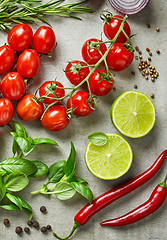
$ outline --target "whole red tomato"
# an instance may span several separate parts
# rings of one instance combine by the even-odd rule
[[[43,112],[44,108],[42,103],[40,102],[36,102],[34,98],[36,96],[29,94],[21,98],[17,105],[16,112],[19,118],[25,121],[31,121],[35,120],[41,116]]]
[[[46,26],[42,26],[38,28],[34,35],[33,40],[33,46],[36,51],[42,54],[46,54],[50,52],[54,49],[56,42],[56,38],[54,32],[50,27]]]
[[[86,63],[82,61],[74,60],[70,62],[69,62],[67,66],[66,65],[65,74],[68,79],[72,84],[77,85],[83,81],[87,76],[89,73],[89,68],[88,68]],[[81,66],[86,66],[80,69],[78,68]]]
[[[56,98],[61,98],[65,96],[65,92],[64,87],[60,82],[56,81],[47,81],[40,87],[39,92],[40,97],[45,95],[49,90],[50,92],[50,89],[48,88],[50,88],[54,91],[56,96],[58,97]],[[43,102],[46,104],[50,104],[56,101],[56,100],[55,96],[51,93],[49,94],[48,94],[46,98],[45,98]],[[55,99],[50,99],[53,98]],[[57,103],[59,103],[58,101]]]
[[[89,84],[91,92],[97,96],[101,96],[105,95],[109,93],[113,87],[113,81],[112,79],[108,77],[107,73],[103,70],[99,69],[100,70],[95,70],[92,74],[89,79]]]
[[[28,48],[31,44],[33,36],[33,32],[30,26],[26,24],[17,24],[9,31],[7,40],[8,40],[9,45],[16,51],[23,51]]]
[[[115,43],[109,52],[106,59],[109,67],[111,69],[114,71],[121,71],[127,68],[131,63],[134,57],[134,53],[126,49],[123,43]]]
[[[15,58],[15,54],[13,49],[9,46],[7,45],[3,45],[5,46],[1,46],[0,49],[0,74],[4,74],[8,72],[12,67],[14,63]]]
[[[27,78],[31,78],[35,76],[38,72],[40,68],[40,59],[38,53],[33,49],[27,49],[23,51],[19,57],[17,63],[17,70],[23,77]]]
[[[48,109],[45,113],[42,119],[41,118],[41,123],[43,127],[44,128],[51,131],[58,131],[62,130],[68,126],[69,122],[69,120],[67,116],[67,110],[64,106],[60,105],[54,105],[49,108]]]
[[[14,110],[12,102],[9,99],[5,98],[1,98],[0,101],[0,125],[3,126],[8,124],[12,119],[14,114]]]
[[[10,99],[11,100],[19,100],[25,93],[25,84],[23,79],[21,75],[17,72],[10,72],[3,78],[2,83],[2,92],[3,96]]]
[[[116,19],[112,18],[107,22],[105,23],[103,29],[104,33],[108,39],[112,40],[115,36],[119,29],[122,22],[123,21]],[[124,43],[128,40],[127,39],[124,34],[125,33],[121,32],[118,37],[116,41],[116,42],[120,42]],[[128,23],[126,21],[123,28],[128,37],[130,37],[131,31]],[[122,19],[124,18],[119,15],[116,15],[112,16],[118,18]]]
[[[72,106],[71,105],[70,97],[67,101],[67,107],[69,108],[73,107],[72,108],[74,109],[73,113],[74,115],[83,117],[89,115],[93,110],[89,105],[87,101],[89,97],[89,93],[84,91],[77,91],[79,92],[75,92],[72,96]],[[94,105],[92,102],[91,106],[94,107]]]
[[[107,49],[106,45],[104,43],[102,44],[97,45],[98,42],[102,42],[103,41],[93,38],[88,40],[83,44],[82,51],[82,56],[85,62],[89,63],[90,64],[95,64],[99,61],[106,51]],[[96,48],[95,50],[95,46],[97,48],[98,46],[98,51]],[[96,42],[96,46],[95,44]]]

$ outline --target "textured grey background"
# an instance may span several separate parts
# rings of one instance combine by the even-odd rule
[[[120,73],[116,73],[115,82],[116,92],[112,91],[109,95],[99,98],[98,109],[88,117],[76,119],[72,119],[67,129],[57,133],[49,132],[43,129],[38,120],[31,123],[22,123],[31,137],[50,137],[56,140],[63,149],[60,150],[52,146],[39,147],[27,157],[32,160],[41,160],[49,165],[58,160],[66,159],[70,150],[70,141],[73,140],[77,153],[77,175],[87,179],[95,197],[96,197],[116,185],[139,174],[148,168],[154,161],[157,156],[165,149],[167,144],[166,127],[167,118],[166,109],[166,58],[166,29],[167,25],[166,20],[167,6],[166,1],[151,0],[148,6],[141,12],[134,16],[130,16],[128,20],[132,30],[132,34],[137,34],[133,39],[133,46],[138,45],[143,52],[143,57],[148,58],[145,48],[148,47],[153,51],[152,61],[152,65],[156,67],[160,75],[156,82],[147,81],[142,77],[137,68],[137,62],[135,59],[129,68]],[[126,138],[131,145],[134,153],[134,158],[132,166],[128,173],[119,179],[114,181],[103,181],[93,176],[86,167],[84,160],[84,154],[86,146],[88,142],[87,135],[92,132],[97,131],[118,133],[111,123],[109,114],[111,105],[115,98],[125,91],[133,90],[134,83],[138,85],[138,90],[143,92],[148,95],[154,93],[155,97],[154,101],[157,113],[157,119],[154,129],[146,136],[140,139],[132,139]],[[153,189],[158,183],[162,181],[166,173],[167,165],[166,162],[163,167],[153,179],[135,191],[112,204],[92,218],[86,225],[77,230],[72,239],[78,240],[82,239],[101,240],[115,239],[136,240],[154,239],[165,240],[167,232],[165,223],[167,219],[167,208],[166,203],[154,214],[141,221],[130,226],[115,229],[102,227],[99,224],[101,221],[121,215],[132,209],[148,199]],[[85,40],[92,37],[99,38],[102,31],[103,24],[99,17],[99,11],[107,9],[115,14],[116,12],[110,5],[107,0],[90,0],[88,5],[96,11],[91,15],[82,15],[82,21],[54,17],[49,19],[57,37],[57,47],[54,55],[50,60],[46,57],[42,57],[40,72],[35,78],[34,85],[27,91],[32,93],[43,82],[47,80],[52,80],[56,77],[60,81],[66,86],[71,86],[65,77],[63,71],[68,60],[81,59],[81,47]],[[87,201],[78,195],[67,201],[60,201],[53,195],[50,200],[44,196],[37,195],[32,197],[29,192],[39,188],[46,180],[42,179],[40,180],[32,180],[28,187],[19,194],[32,205],[34,212],[34,220],[39,221],[41,226],[51,224],[54,231],[61,236],[66,236],[71,230],[73,223],[73,218],[77,212]],[[28,218],[24,213],[12,212],[8,212],[4,210],[0,210],[0,239],[10,240],[22,238],[26,240],[46,239],[48,240],[55,239],[50,232],[45,236],[39,231],[33,228],[30,235],[23,234],[22,236],[17,236],[14,231],[17,224],[25,228]],[[0,139],[0,159],[2,160],[11,156],[11,152],[12,138],[9,134],[9,129],[6,127],[2,129],[2,135]],[[11,222],[11,227],[5,228],[2,222],[4,218],[9,218]],[[41,204],[47,207],[48,213],[44,215],[39,210]],[[0,44],[6,43],[6,35],[1,32]],[[162,52],[159,56],[155,52],[158,48]],[[157,27],[161,28],[159,34],[154,30]],[[132,70],[137,73],[134,77],[131,73]],[[151,25],[150,29],[146,28],[147,23]],[[15,115],[14,119],[19,120]],[[37,29],[36,25],[33,30]]]

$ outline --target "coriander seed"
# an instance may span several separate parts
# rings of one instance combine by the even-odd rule
[[[151,98],[154,98],[154,94],[152,92],[150,95]]]
[[[137,46],[135,46],[135,50],[138,51],[139,51],[139,47]]]
[[[151,27],[150,24],[147,24],[146,27],[149,28]]]
[[[159,32],[160,30],[160,28],[156,28],[156,31]]]
[[[160,54],[160,50],[156,50],[156,53],[159,54]]]
[[[148,76],[146,76],[145,79],[148,80]]]
[[[149,55],[152,56],[152,52],[149,52]]]
[[[139,52],[140,56],[142,53],[142,51],[140,49]]]
[[[138,60],[138,56],[135,56],[135,59]]]
[[[148,56],[148,60],[151,61],[151,58],[149,57]]]
[[[137,89],[137,85],[134,85],[134,88]]]
[[[146,51],[148,51],[149,53],[150,50],[147,46]]]

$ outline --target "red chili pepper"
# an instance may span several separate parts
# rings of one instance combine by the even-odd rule
[[[167,150],[164,150],[159,156],[151,167],[147,170],[138,176],[112,189],[101,195],[92,201],[92,203],[90,204],[85,205],[76,215],[74,219],[74,224],[73,228],[71,232],[68,236],[64,238],[61,238],[55,233],[52,234],[59,239],[66,239],[70,237],[76,229],[82,225],[86,224],[91,217],[102,209],[123,196],[124,196],[131,192],[145,183],[154,176],[161,167],[164,161],[167,154]]]
[[[166,183],[167,175],[165,179],[166,180],[157,186],[156,186],[149,199],[144,203],[138,207],[126,214],[120,217],[113,219],[108,220],[101,223],[99,224],[102,226],[107,226],[118,227],[128,225],[138,221],[148,216],[154,212],[162,205],[166,198],[167,194],[167,188]]]

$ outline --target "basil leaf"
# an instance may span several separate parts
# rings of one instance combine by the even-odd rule
[[[68,179],[72,178],[76,171],[76,163],[75,161],[73,169],[69,176],[68,175],[67,182],[68,180]]]
[[[1,165],[0,167],[0,176],[4,176],[6,173],[6,171],[5,170],[1,168]]]
[[[6,188],[3,181],[2,177],[0,175],[0,202],[4,197],[6,192]]]
[[[15,121],[13,121],[16,133],[19,137],[21,137],[26,138],[27,136],[25,128],[19,123]]]
[[[14,205],[0,205],[1,208],[8,210],[20,210],[18,206]]]
[[[88,182],[82,178],[80,177],[74,176],[70,178],[69,177],[68,182],[75,182],[88,184]]]
[[[93,194],[89,187],[77,182],[70,182],[70,185],[79,193],[89,201],[91,205],[91,203],[93,198]]]
[[[26,175],[25,175],[21,173],[12,173],[8,175],[7,175],[4,182],[5,186],[8,191],[12,191],[14,192],[21,191],[23,189],[28,185],[29,181]]]
[[[40,161],[32,161],[32,163],[34,163],[36,165],[37,169],[38,170],[34,173],[29,176],[31,177],[38,178],[42,177],[47,174],[49,169],[48,169],[47,165]]]
[[[72,198],[76,192],[73,187],[69,184],[64,182],[60,182],[56,184],[54,194],[55,192],[56,197],[61,200],[66,200]]]
[[[19,200],[24,211],[28,216],[31,221],[33,214],[33,212],[32,207],[24,200],[19,197],[18,196],[18,200]]]
[[[67,160],[66,165],[64,169],[65,175],[68,177],[72,172],[74,167],[75,159],[76,152],[74,146],[72,142],[71,143],[71,150],[69,156]]]
[[[49,169],[48,180],[49,178],[49,183],[55,183],[59,182],[64,175],[64,168],[66,164],[66,161],[64,160],[57,162],[51,165]]]
[[[17,136],[18,135],[14,132],[10,132],[10,133],[13,137],[13,141],[12,150],[13,154],[15,155],[18,148],[18,145],[15,139]]]
[[[89,141],[93,144],[97,146],[101,146],[105,145],[108,141],[108,137],[105,133],[99,132],[95,132],[88,135],[88,137]]]
[[[6,196],[9,200],[17,206],[18,206],[19,210],[22,211],[22,206],[17,196],[15,196],[9,193],[7,193]]]
[[[57,146],[59,146],[54,140],[47,138],[36,138],[35,140],[34,138],[34,143],[35,145],[44,144],[49,144]]]
[[[37,171],[37,169],[36,165],[32,162],[26,159],[20,158],[9,158],[4,160],[0,163],[0,167],[1,167],[5,170],[10,173],[15,172],[21,172],[28,176],[29,175],[30,175]]]
[[[22,151],[24,156],[28,155],[35,147],[33,139],[30,137],[26,138],[20,137],[16,137],[15,140],[19,146]]]

